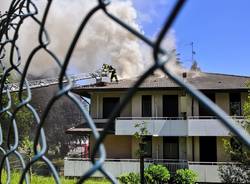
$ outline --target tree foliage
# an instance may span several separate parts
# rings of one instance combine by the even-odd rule
[[[136,131],[134,135],[137,140],[139,140],[140,143],[143,143],[143,138],[149,134],[146,124],[147,123],[143,121],[142,123],[136,123],[134,127],[138,129],[137,133]]]
[[[170,178],[170,173],[166,167],[162,165],[158,165],[152,164],[148,166],[145,170],[145,178],[147,182],[147,183],[154,184],[165,184],[169,182]]]
[[[24,106],[18,109],[18,111],[15,110],[17,109],[20,102],[19,98],[18,100],[18,95],[16,92],[13,92],[12,94],[11,92],[11,96],[10,100],[6,94],[3,95],[2,103],[2,107],[6,107],[9,102],[11,102],[12,107],[8,110],[9,112],[10,113],[5,112],[0,115],[1,126],[3,130],[3,138],[6,142],[8,132],[10,132],[9,140],[12,142],[14,138],[13,129],[13,121],[11,118],[11,114],[12,114],[16,111],[14,118],[15,121],[18,129],[19,135],[19,140],[22,140],[29,135],[31,131],[31,127],[33,119],[32,113],[30,111],[26,106]]]
[[[224,146],[225,150],[231,157],[232,161],[234,161],[237,163],[228,165],[220,166],[219,168],[219,174],[222,181],[222,182],[229,183],[248,183],[250,180],[250,149],[243,145],[239,139],[235,136],[232,136],[230,140],[224,140]],[[250,133],[250,90],[248,93],[247,99],[243,106],[243,110],[244,120],[241,124],[246,131]]]
[[[192,170],[188,169],[178,169],[176,172],[174,180],[176,184],[195,184],[197,182],[198,178],[198,177],[197,173]]]
[[[137,140],[139,144],[139,146],[141,145],[145,145],[146,143],[144,138],[149,134],[146,124],[146,122],[142,121],[144,122],[138,123],[136,123],[134,127],[138,129],[139,130],[135,132],[134,135],[134,136]],[[143,155],[145,155],[145,151],[144,150],[139,148],[136,152],[136,153],[138,156]]]
[[[241,166],[236,164],[230,164],[225,166],[219,167],[219,175],[221,178],[223,183],[236,183],[234,184],[243,183],[248,183],[249,179],[249,172],[247,172],[247,168]]]
[[[140,182],[140,178],[139,174],[134,172],[129,172],[131,173],[126,173],[121,175],[121,176],[118,177],[119,182],[123,184],[139,184]]]
[[[144,171],[145,180],[147,184],[166,184],[169,182],[170,178],[170,174],[167,168],[161,165],[158,165],[152,164],[148,166]],[[139,173],[131,172],[129,173],[125,173],[118,177],[119,182],[123,184],[139,184],[140,182],[140,177]]]

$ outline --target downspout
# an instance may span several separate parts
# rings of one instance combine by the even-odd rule
[[[192,160],[195,161],[195,155],[194,154],[195,150],[194,137],[193,135],[192,137]]]
[[[191,115],[194,116],[194,97],[192,97],[191,111]]]

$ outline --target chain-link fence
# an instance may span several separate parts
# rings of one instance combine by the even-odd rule
[[[112,124],[117,116],[136,92],[141,83],[156,70],[160,70],[182,87],[208,109],[212,111],[223,123],[250,148],[250,136],[238,125],[211,101],[199,91],[170,71],[166,64],[173,56],[175,52],[168,52],[160,45],[184,4],[186,0],[178,0],[169,14],[155,41],[152,41],[141,33],[114,15],[109,12],[107,8],[112,2],[107,0],[99,0],[96,6],[90,10],[82,20],[66,53],[65,59],[62,62],[57,55],[51,51],[48,47],[50,43],[49,34],[45,26],[50,9],[53,1],[49,0],[45,1],[46,5],[41,19],[37,18],[38,9],[34,0],[13,0],[10,4],[9,9],[5,12],[1,12],[0,21],[0,59],[1,69],[0,112],[0,117],[5,116],[9,121],[8,130],[0,128],[0,148],[2,156],[0,166],[0,179],[4,169],[7,174],[7,183],[11,183],[11,168],[9,160],[10,156],[14,156],[20,161],[22,169],[22,175],[19,183],[29,183],[28,173],[30,168],[38,161],[43,161],[47,165],[50,172],[53,175],[55,183],[61,183],[59,175],[51,161],[45,156],[49,146],[46,142],[46,135],[43,128],[46,122],[46,118],[50,112],[54,103],[59,100],[64,96],[71,100],[80,111],[91,129],[96,142],[91,158],[93,164],[90,170],[82,175],[76,183],[82,183],[94,173],[99,171],[113,183],[117,183],[115,178],[102,167],[106,156],[103,142],[109,129],[112,128]],[[153,65],[143,73],[136,83],[132,86],[124,96],[111,115],[107,122],[103,132],[99,133],[91,117],[80,100],[74,96],[70,90],[72,89],[72,80],[67,74],[67,70],[73,53],[79,39],[91,18],[100,10],[110,19],[115,22],[125,30],[137,37],[151,48],[154,61]],[[49,102],[41,117],[34,107],[30,104],[32,97],[32,91],[29,83],[27,79],[27,74],[34,57],[41,50],[51,57],[60,69],[60,73],[58,77],[58,91]],[[33,120],[36,124],[36,131],[34,139],[33,151],[34,155],[28,163],[25,162],[23,157],[18,150],[20,146],[19,137],[21,133],[18,128],[17,113],[26,107],[32,115]],[[21,55],[17,42],[19,38],[19,31],[23,24],[28,19],[34,21],[39,28],[38,43],[29,54],[28,60],[23,61]],[[20,79],[18,92],[18,104],[13,108],[13,99],[10,91],[8,87],[8,76],[14,71]],[[3,134],[6,134],[7,140],[3,139]],[[99,159],[94,158],[98,152]],[[21,69],[21,63],[25,66]]]

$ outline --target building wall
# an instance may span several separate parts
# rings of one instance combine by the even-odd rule
[[[186,137],[179,137],[179,159],[186,160],[187,158],[187,144],[186,146],[187,142]]]
[[[160,91],[139,91],[133,96],[131,100],[128,104],[123,110],[120,116],[123,117],[141,117],[142,111],[142,105],[141,99],[142,95],[152,95],[152,117],[162,117],[163,109],[163,95],[179,95],[179,115],[180,117],[182,112],[186,112],[187,116],[199,116],[199,105],[198,101],[192,98],[189,94],[185,94],[182,90],[162,90]],[[116,92],[106,92],[98,93],[100,92],[91,93],[91,115],[95,118],[102,118],[103,106],[103,97],[119,97],[121,98],[124,94],[124,92]],[[225,92],[217,92],[215,95],[215,103],[225,111],[228,115],[230,110],[229,99],[229,93]],[[247,93],[242,91],[241,96],[241,101],[242,107],[247,98]],[[192,109],[193,106],[193,111]]]
[[[94,119],[96,118],[99,119],[103,117],[103,98],[106,97],[118,97],[122,98],[122,97],[124,94],[124,92],[104,92],[100,93],[96,92],[98,93],[91,93],[91,106],[90,110],[91,114]],[[132,113],[132,104],[130,100],[129,102],[122,111],[120,115],[122,117],[131,117]]]
[[[133,96],[132,101],[132,116],[135,117],[141,117],[142,112],[141,99],[142,95],[152,95],[152,116],[155,117],[162,117],[163,109],[163,95],[178,95],[179,97],[179,115],[181,115],[181,95],[183,94],[182,90],[168,90],[170,91],[164,90],[160,91],[139,91]]]
[[[100,106],[99,102],[100,104],[99,100],[99,96],[94,93],[91,94],[91,99],[90,112],[92,116],[94,119],[99,118],[99,104]]]
[[[192,161],[193,159],[192,143],[192,137],[187,137],[186,140],[186,156],[187,160],[188,160]]]
[[[141,100],[140,96],[136,93],[132,98],[132,108],[131,106],[132,110],[132,117],[141,117],[142,112],[141,105]]]
[[[137,139],[133,136],[132,137],[132,147],[131,152],[132,150],[131,155],[132,153],[132,159],[134,159],[139,158],[137,153],[138,153],[139,148],[139,144]]]
[[[156,93],[155,95],[154,93],[153,100],[154,98],[153,103],[153,108],[154,110],[152,111],[155,117],[162,117],[163,115],[162,107],[163,105],[162,95],[160,93]]]
[[[199,138],[200,137],[194,137],[194,161],[200,161],[200,146],[199,141],[200,143]]]
[[[232,160],[230,159],[230,155],[227,153],[226,152],[224,148],[223,140],[227,140],[225,139],[229,140],[231,138],[227,137],[217,137],[217,160],[221,162],[224,162]]]
[[[230,113],[229,104],[229,93],[216,93],[215,98],[216,104],[228,114]]]
[[[156,159],[163,159],[163,137],[152,137],[152,157]]]
[[[132,137],[130,136],[121,136],[111,135],[107,135],[107,136],[105,139],[104,144],[106,151],[107,159],[128,159],[132,157]],[[92,150],[95,143],[93,136],[91,136],[90,139],[90,150]],[[91,152],[92,154],[92,151]],[[98,155],[97,156],[98,158]]]
[[[133,136],[122,136],[108,135],[104,143],[107,155],[107,159],[135,159],[139,158],[137,153],[139,149],[139,147],[138,140]],[[200,160],[200,154],[199,137],[179,137],[179,159],[183,160],[196,161],[199,162]],[[155,159],[163,159],[163,137],[152,137],[152,158]],[[223,139],[230,139],[227,137],[217,137],[217,161],[219,162],[223,162],[230,161],[230,155],[225,152],[223,144]],[[95,142],[92,136],[91,135],[90,144],[90,149],[93,149],[93,146]],[[194,160],[193,159],[193,149],[194,151]],[[192,140],[194,140],[194,144],[193,145]],[[194,148],[191,147],[194,145]]]
[[[186,105],[186,107],[185,107],[187,114],[187,116],[199,116],[199,105],[198,101],[188,94],[187,93],[186,102],[187,100]],[[192,109],[193,106],[193,111]]]
[[[121,114],[122,117],[141,117],[142,110],[141,103],[141,95],[152,95],[152,111],[153,117],[162,117],[163,105],[162,95],[179,95],[179,115],[181,115],[181,112],[186,112],[188,116],[199,116],[199,105],[198,101],[194,99],[194,101],[190,95],[183,96],[184,92],[180,90],[172,91],[139,91],[133,96],[131,100]],[[105,142],[108,158],[139,158],[136,154],[137,150],[139,149],[138,142],[133,136],[119,136],[109,135]],[[200,161],[200,154],[199,137],[179,137],[179,154],[180,159],[186,159],[192,161]],[[121,92],[107,92],[103,93],[91,93],[91,113],[94,118],[102,118],[102,108],[103,104],[102,103],[103,97],[120,97],[125,94]],[[156,159],[163,159],[163,137],[152,137],[152,157]],[[229,113],[229,93],[223,92],[217,92],[215,95],[215,100],[217,105],[223,109],[227,113]],[[223,139],[227,137],[217,137],[217,157],[218,161],[222,162],[230,160],[229,156],[224,150]],[[241,96],[242,107],[247,98],[247,93],[242,91]],[[193,113],[191,108],[193,105]],[[115,146],[119,144],[119,147]]]
[[[243,111],[243,109],[244,104],[247,100],[248,94],[247,93],[243,93],[242,91],[241,96],[241,105],[243,107],[241,107]]]

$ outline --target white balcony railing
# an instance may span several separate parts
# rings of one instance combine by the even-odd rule
[[[223,165],[236,164],[228,162],[191,162],[184,160],[167,160],[163,159],[161,160],[153,159],[145,160],[145,167],[148,167],[149,164],[156,163],[164,165],[168,168],[171,173],[175,173],[176,169],[187,168],[194,170],[198,175],[198,182],[211,182],[216,183],[220,182],[219,173],[218,168]],[[135,172],[139,173],[140,165],[138,159],[106,159],[103,168],[113,174],[116,178],[122,174],[130,172]],[[92,166],[92,162],[88,159],[76,158],[64,158],[64,176],[71,177],[78,177],[89,170]],[[100,172],[96,172],[92,177],[104,177]]]
[[[238,163],[232,162],[188,162],[189,169],[193,170],[194,171],[198,174],[198,182],[208,183],[206,182],[215,183],[221,183],[221,180],[219,176],[219,170],[218,170],[220,166],[231,165],[236,164]]]
[[[114,175],[116,177],[120,176],[122,174],[130,172],[135,172],[139,173],[140,169],[140,163],[139,159],[106,159],[103,167],[108,171]],[[65,158],[64,161],[64,176],[71,177],[77,177],[88,171],[92,166],[90,159],[72,158]],[[155,159],[145,159],[145,167],[149,167],[147,166],[154,163],[165,165],[168,168],[171,173],[175,173],[176,169],[188,168],[188,162],[185,160],[171,160],[159,159],[161,160]],[[103,177],[102,173],[97,172],[92,176],[95,177]]]
[[[134,133],[139,131],[139,128],[134,127],[136,124],[144,122],[147,129],[150,135],[161,136],[230,136],[230,131],[224,126],[220,120],[213,116],[190,116],[185,119],[182,117],[124,117],[120,117],[116,119],[115,124],[115,135],[134,135]],[[233,119],[237,122],[242,122],[242,117],[233,116],[235,117],[227,117]]]

